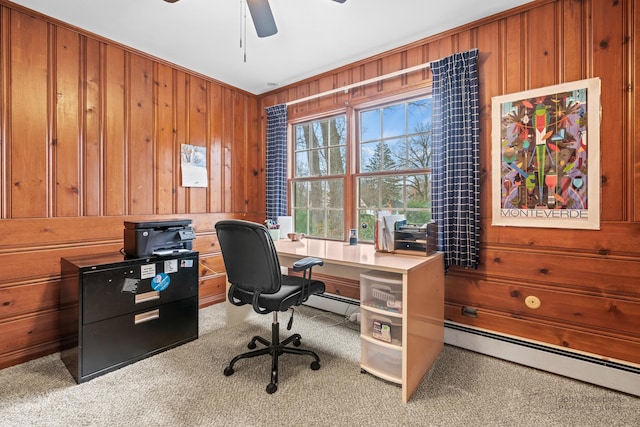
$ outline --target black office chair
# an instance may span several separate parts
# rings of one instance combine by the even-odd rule
[[[272,332],[271,342],[259,336],[254,336],[248,344],[248,349],[256,349],[256,341],[268,347],[240,354],[233,358],[224,371],[225,376],[233,375],[235,363],[242,359],[268,354],[272,357],[271,380],[265,390],[270,394],[277,390],[278,378],[278,357],[285,353],[308,355],[314,358],[310,368],[317,371],[320,367],[320,358],[312,351],[287,346],[290,342],[296,347],[300,346],[301,336],[295,333],[280,343],[278,316],[278,312],[284,312],[306,301],[310,295],[323,293],[325,289],[324,283],[311,278],[312,266],[323,265],[322,259],[310,257],[299,260],[292,265],[295,272],[303,272],[302,277],[282,275],[276,250],[268,230],[261,224],[240,220],[221,220],[215,226],[221,247],[228,280],[231,285],[228,292],[228,301],[237,306],[250,304],[256,312],[262,314],[273,313]],[[287,329],[291,329],[293,318],[293,311]]]

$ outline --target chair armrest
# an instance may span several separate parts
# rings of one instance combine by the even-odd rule
[[[292,268],[295,272],[299,272],[310,268],[317,265],[322,266],[324,262],[321,259],[313,257],[307,257],[297,261],[293,263]]]

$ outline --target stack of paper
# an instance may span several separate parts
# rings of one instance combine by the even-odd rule
[[[378,251],[392,252],[394,249],[394,230],[396,221],[401,221],[405,220],[405,215],[390,215],[379,212],[375,227],[375,246]]]

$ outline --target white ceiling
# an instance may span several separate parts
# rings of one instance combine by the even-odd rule
[[[159,0],[14,0],[13,2],[78,27],[254,94],[259,94],[386,51],[532,1],[528,0],[348,0],[343,4],[328,0],[269,0],[279,32],[275,36],[264,38],[257,37],[250,15],[246,12],[246,38],[243,29],[242,0],[182,0],[172,4]],[[244,48],[240,47],[241,37],[246,48],[246,63],[244,59]]]

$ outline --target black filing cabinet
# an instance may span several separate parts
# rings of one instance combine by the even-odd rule
[[[126,260],[122,254],[103,254],[61,258],[62,281],[60,290],[61,304],[61,358],[77,382],[81,383],[134,362],[198,338],[198,252],[190,251],[176,255]]]

